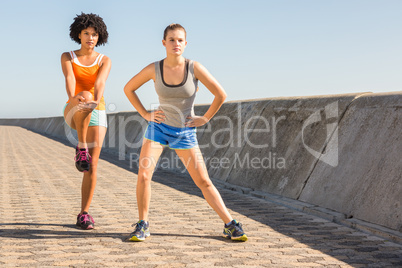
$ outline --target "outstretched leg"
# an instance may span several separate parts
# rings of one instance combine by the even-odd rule
[[[177,154],[182,161],[197,186],[199,187],[208,203],[215,211],[225,223],[223,234],[224,237],[229,238],[233,240],[240,241],[247,241],[247,236],[244,232],[240,223],[232,218],[225,205],[219,193],[211,181],[208,174],[202,154],[198,146],[191,149],[183,150],[176,150]]]
[[[224,223],[228,223],[233,220],[224,203],[219,192],[218,192],[216,188],[211,181],[206,168],[202,154],[198,146],[191,149],[181,150],[176,150],[177,154],[185,166],[190,175],[195,183],[200,189],[202,192],[204,197],[208,203],[215,211],[224,222]]]

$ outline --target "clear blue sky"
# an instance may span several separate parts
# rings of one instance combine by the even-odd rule
[[[105,54],[112,59],[112,69],[106,85],[105,98],[109,109],[115,111],[129,111],[133,109],[123,93],[123,88],[129,79],[149,63],[163,58],[166,54],[161,42],[163,29],[174,21],[186,27],[188,44],[184,56],[200,62],[214,75],[227,91],[228,101],[286,96],[301,96],[372,91],[377,92],[402,91],[402,0],[259,0],[239,1],[233,0],[173,1],[129,1],[117,0],[21,1],[2,1],[0,12],[1,37],[0,92],[0,118],[42,117],[59,116],[67,97],[60,62],[62,52],[79,49],[79,45],[69,39],[69,27],[76,15],[82,12],[99,14],[107,24],[109,33],[109,43],[105,46],[98,47],[97,51]],[[137,92],[147,108],[158,100],[150,81]],[[213,99],[205,87],[201,87],[195,103],[208,103]]]

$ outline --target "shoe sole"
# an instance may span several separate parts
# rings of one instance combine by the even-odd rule
[[[231,237],[231,240],[234,241],[246,242],[248,239],[247,235],[243,234],[245,235],[240,236],[242,237],[237,237],[235,238],[236,237]]]
[[[225,235],[223,235],[224,238],[231,239],[233,241],[246,242],[248,239],[247,235],[245,234],[239,237],[233,237]]]
[[[76,226],[79,227],[84,230],[90,230],[94,229],[94,225],[83,226],[79,223],[77,221]]]
[[[147,238],[150,236],[145,237],[145,238],[141,239],[135,236],[134,236],[130,238],[129,241],[134,242],[144,242],[146,238]]]
[[[93,230],[94,228],[94,226],[92,225],[86,226],[82,226],[78,224],[76,224],[76,226],[83,230]]]

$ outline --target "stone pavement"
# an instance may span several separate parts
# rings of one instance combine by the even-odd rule
[[[0,267],[160,267],[208,267],[212,266],[237,267],[402,267],[402,246],[317,217],[289,209],[262,199],[218,187],[232,215],[243,223],[250,240],[245,243],[237,243],[221,238],[223,224],[203,198],[198,189],[187,175],[157,171],[152,182],[151,221],[151,238],[142,243],[125,242],[132,229],[131,224],[137,221],[137,213],[135,195],[136,171],[130,168],[128,161],[120,161],[113,155],[103,154],[99,164],[98,182],[90,213],[95,217],[96,229],[92,231],[85,231],[75,228],[76,215],[79,211],[81,175],[75,168],[73,162],[73,148],[67,144],[18,127],[0,126]]]

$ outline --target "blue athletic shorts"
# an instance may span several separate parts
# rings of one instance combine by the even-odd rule
[[[162,145],[167,146],[172,149],[190,149],[198,145],[196,134],[196,127],[191,127],[179,128],[170,126],[162,123],[159,124],[151,121],[148,126],[145,132],[144,138],[160,143]]]
[[[89,126],[102,126],[107,128],[107,118],[106,111],[104,110],[98,110],[94,109],[91,114],[91,116]],[[68,104],[66,104],[63,109],[63,113],[64,115],[64,111],[67,105]]]

